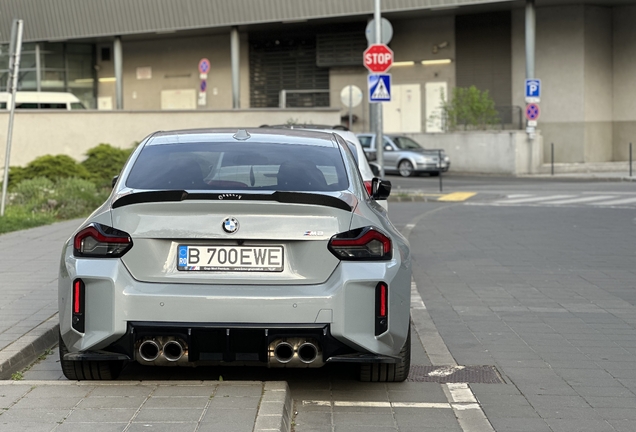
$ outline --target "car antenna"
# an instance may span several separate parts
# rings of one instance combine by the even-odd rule
[[[237,140],[244,141],[250,138],[251,136],[247,131],[243,129],[239,129],[233,136],[233,138]]]

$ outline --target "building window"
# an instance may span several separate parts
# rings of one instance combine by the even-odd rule
[[[38,44],[30,43],[22,45],[21,61],[18,82],[18,91],[69,92],[75,94],[87,108],[96,108],[96,85],[94,65],[95,61],[95,47],[90,44],[42,43]],[[9,45],[1,45],[0,50],[0,89],[7,89],[9,70]]]

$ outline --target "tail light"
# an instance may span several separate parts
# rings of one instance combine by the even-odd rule
[[[375,335],[377,336],[387,331],[388,329],[388,285],[383,282],[379,282],[376,287],[375,317]]]
[[[372,185],[372,181],[364,181],[364,184],[367,191],[369,195],[369,196],[373,196]]]
[[[131,237],[125,232],[100,224],[92,223],[76,234],[74,238],[74,256],[79,257],[92,257],[115,258],[123,256],[133,245]]]
[[[328,246],[330,251],[337,257],[342,260],[390,260],[392,257],[392,243],[390,238],[378,230],[372,227],[365,227],[342,233],[336,235],[331,238]]]
[[[84,282],[80,279],[76,279],[73,283],[72,302],[72,328],[81,333],[85,333],[85,286]]]

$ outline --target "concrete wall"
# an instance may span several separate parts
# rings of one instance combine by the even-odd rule
[[[257,127],[263,124],[282,124],[293,118],[303,122],[321,124],[338,124],[338,110],[327,109],[301,110],[256,109],[250,110],[204,111],[162,111],[158,112],[130,111],[102,111],[66,112],[24,111],[18,112],[15,116],[12,148],[10,166],[23,166],[37,157],[48,154],[66,154],[78,160],[82,160],[86,151],[100,143],[107,143],[120,148],[130,147],[133,143],[158,130],[175,130],[193,128],[226,127]],[[9,114],[0,111],[0,140],[4,149]],[[3,171],[5,151],[0,154],[0,172]]]
[[[161,109],[161,90],[179,90],[192,89],[198,94],[200,83],[198,64],[201,58],[208,58],[211,62],[211,69],[208,75],[207,106],[197,106],[197,109],[232,109],[232,91],[230,53],[230,33],[215,35],[180,38],[165,38],[150,40],[123,40],[124,110],[140,110]],[[241,108],[249,108],[249,50],[247,34],[243,33],[240,38],[240,66]],[[99,44],[98,49],[98,78],[114,78],[113,56],[109,62],[102,62],[99,55],[100,49],[105,46],[112,47],[112,44]],[[115,105],[115,82],[98,82],[98,96],[112,98],[113,108]],[[152,71],[152,79],[137,79],[137,71],[138,67],[150,67]]]
[[[585,162],[604,162],[612,160],[612,138],[613,105],[612,28],[612,9],[603,7],[586,6],[584,10],[584,37],[585,59],[584,67],[585,127],[584,158]]]
[[[451,171],[464,173],[518,175],[538,172],[542,159],[543,144],[541,135],[537,134],[535,140],[529,140],[525,131],[482,131],[478,132],[459,132],[439,134],[408,134],[426,148],[435,149],[444,149],[451,160]]]
[[[542,79],[541,115],[538,126],[544,138],[545,162],[549,162],[551,142],[555,144],[555,162],[602,162],[622,159],[615,144],[621,133],[626,134],[633,129],[629,124],[617,125],[616,121],[626,112],[636,96],[634,81],[636,74],[635,50],[636,36],[633,25],[636,14],[634,7],[613,8],[581,5],[537,8],[536,77]],[[524,9],[513,10],[512,30],[513,62],[513,105],[524,106],[525,52],[525,30]],[[620,9],[633,13],[624,20]],[[617,43],[618,39],[627,37],[625,41]],[[616,97],[622,99],[617,104]]]
[[[447,82],[449,90],[455,86],[455,63],[448,65],[424,66],[419,62],[423,60],[445,59],[449,58],[455,60],[455,43],[454,16],[438,16],[440,17],[403,20],[390,20],[393,26],[394,34],[389,45],[394,52],[394,58],[395,62],[410,61],[416,62],[411,66],[399,66],[389,69],[392,76],[392,85],[411,84],[421,84],[421,110],[422,116],[421,123],[422,131],[426,129],[426,108],[425,83],[430,82]],[[340,100],[340,92],[345,85],[354,84],[363,90],[364,97],[362,105],[353,111],[360,119],[353,129],[357,132],[365,132],[369,130],[369,125],[367,77],[368,72],[364,67],[330,68],[331,107],[340,108],[343,116],[349,112],[342,104]],[[439,50],[437,54],[433,54],[433,46],[447,41],[448,47]]]
[[[628,143],[633,142],[636,146],[636,17],[636,6],[613,7],[613,10],[613,112],[614,119],[613,128],[613,160],[621,161],[628,160]]]

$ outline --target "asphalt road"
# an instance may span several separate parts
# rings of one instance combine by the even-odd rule
[[[295,403],[295,431],[525,431],[636,431],[636,183],[585,182],[515,179],[452,177],[444,178],[445,191],[478,192],[467,201],[456,203],[426,202],[390,203],[390,215],[394,224],[409,236],[414,260],[413,345],[412,380],[397,384],[372,384],[356,382],[354,368],[330,367],[319,370],[290,370],[234,368],[178,369],[150,369],[132,365],[125,370],[122,379],[169,379],[288,380]],[[396,190],[418,190],[434,194],[438,179],[425,177],[408,178],[390,177]],[[54,354],[25,373],[25,379],[58,379],[62,377]],[[447,385],[442,365],[450,365],[445,375],[479,366],[456,382]],[[484,383],[494,369],[501,383]]]

